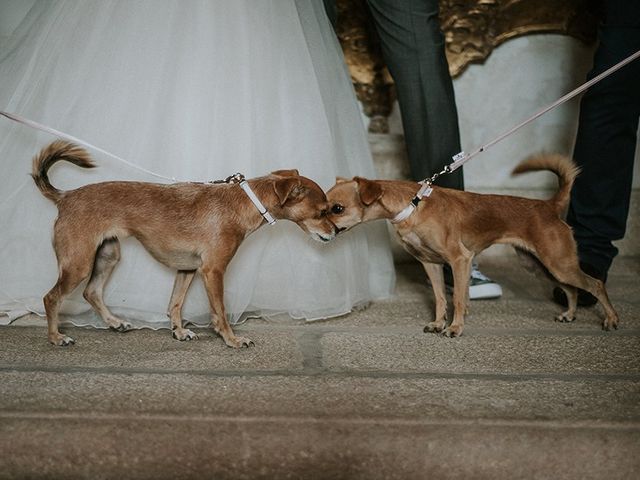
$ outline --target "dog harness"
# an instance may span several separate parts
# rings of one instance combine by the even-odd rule
[[[402,210],[392,219],[391,218],[391,223],[399,223],[403,221],[409,217],[413,213],[423,197],[429,197],[433,190],[430,181],[423,182],[421,187],[408,205]]]
[[[258,198],[250,187],[243,174],[237,173],[228,177],[224,180],[211,182],[214,183],[234,183],[239,185],[249,198],[259,212],[269,225],[273,225],[276,221],[274,217],[270,214],[266,208]]]

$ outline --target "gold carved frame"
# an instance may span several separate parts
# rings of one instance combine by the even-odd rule
[[[472,63],[482,63],[498,45],[511,38],[534,33],[557,33],[571,36],[587,43],[595,42],[598,17],[593,8],[594,0],[440,0],[440,21],[445,40],[445,46],[450,72],[453,77],[459,76]],[[395,97],[392,80],[382,58],[380,47],[371,16],[365,0],[337,0],[338,20],[337,31],[358,98],[362,102],[365,114],[371,119],[369,131],[375,133],[386,133],[388,129],[387,122]]]

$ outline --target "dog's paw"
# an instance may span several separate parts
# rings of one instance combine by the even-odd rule
[[[69,346],[75,344],[75,340],[72,338],[68,336],[59,333],[54,337],[50,337],[49,340],[53,345],[60,346]]]
[[[442,334],[447,337],[452,338],[461,336],[463,331],[463,327],[459,325],[450,325],[450,326],[443,330]]]
[[[132,326],[129,322],[121,321],[118,323],[114,323],[109,325],[109,329],[113,330],[114,331],[123,333],[132,330]]]
[[[575,321],[575,316],[569,316],[568,312],[564,312],[555,317],[555,320],[558,322],[565,323],[569,323]]]
[[[445,324],[444,322],[439,322],[435,321],[429,323],[424,327],[423,331],[426,333],[439,333],[443,331]]]
[[[617,316],[613,316],[611,317],[607,317],[603,322],[603,330],[608,331],[612,329],[618,329],[618,324],[619,322]]]
[[[198,338],[197,334],[196,334],[190,330],[182,328],[178,329],[173,329],[172,334],[173,338],[182,341],[189,341],[198,339]]]
[[[255,346],[254,342],[249,339],[245,337],[237,337],[237,336],[229,339],[225,339],[226,345],[232,348],[239,348]]]

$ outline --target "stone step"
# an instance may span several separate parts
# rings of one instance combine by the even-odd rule
[[[137,330],[123,334],[99,329],[65,327],[78,344],[65,348],[49,346],[43,319],[0,329],[0,479],[47,478],[199,479],[203,478],[434,479],[627,479],[640,472],[640,299],[637,294],[638,259],[621,258],[610,274],[611,301],[624,313],[619,331],[601,332],[597,309],[583,309],[579,320],[569,325],[552,322],[557,308],[547,299],[539,299],[545,285],[525,282],[529,276],[508,259],[487,258],[482,267],[493,275],[504,274],[502,300],[473,302],[464,336],[456,340],[421,331],[432,315],[432,300],[419,265],[399,264],[396,296],[335,320],[306,323],[289,319],[251,320],[234,329],[255,340],[255,348],[231,350],[210,329],[197,329],[199,340],[181,343],[172,339],[169,330]]]

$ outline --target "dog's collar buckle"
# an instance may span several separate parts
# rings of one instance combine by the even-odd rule
[[[230,176],[223,180],[217,180],[210,183],[217,183],[238,184],[243,190],[259,212],[269,225],[273,225],[276,221],[274,217],[270,214],[266,208],[258,198],[250,187],[243,174],[238,172]]]
[[[395,216],[391,221],[393,223],[399,223],[407,219],[415,210],[422,199],[426,197],[430,196],[433,191],[430,180],[422,183],[421,187],[408,205]]]
[[[233,184],[237,183],[238,184],[246,179],[245,178],[245,177],[242,173],[238,172],[234,174],[229,176],[224,179],[216,180],[210,182],[208,183],[219,184],[225,183],[228,184]]]

